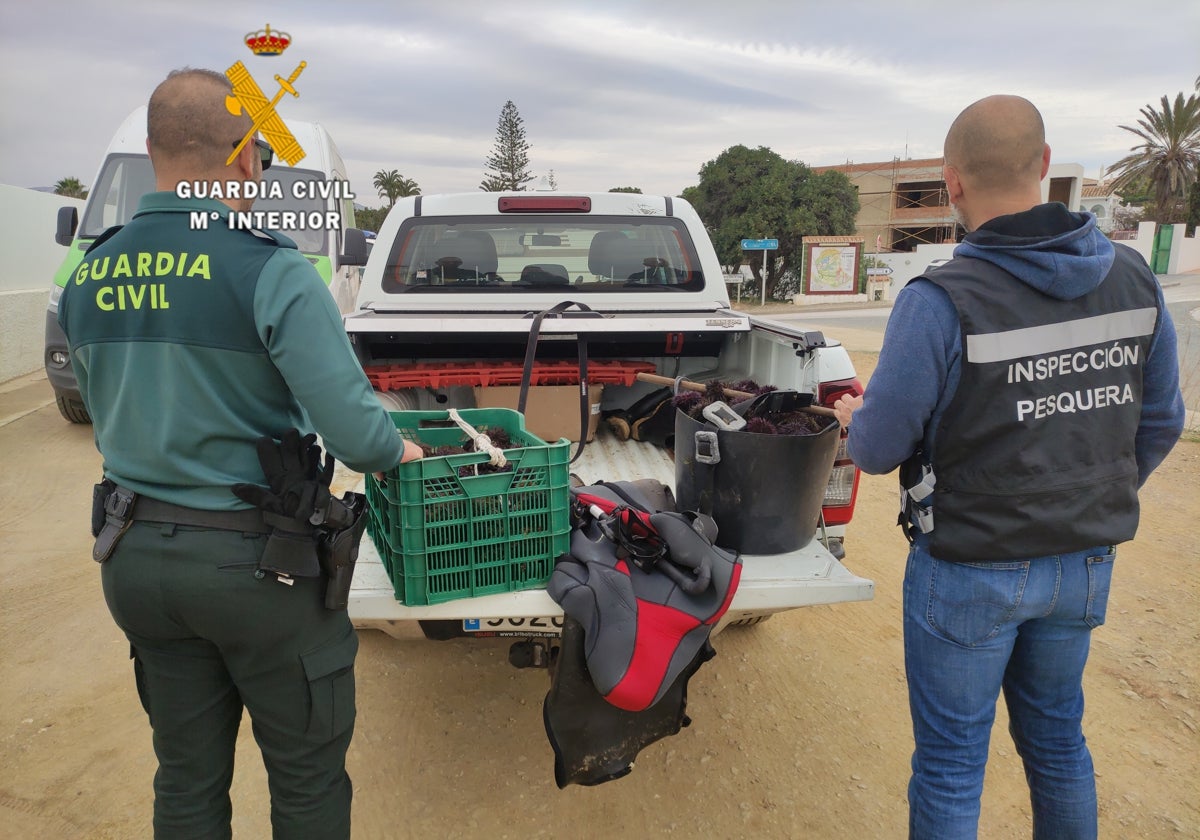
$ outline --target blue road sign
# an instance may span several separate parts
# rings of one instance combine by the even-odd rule
[[[741,246],[742,250],[778,250],[779,244],[778,239],[741,239]]]

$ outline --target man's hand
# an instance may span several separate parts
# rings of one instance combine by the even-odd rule
[[[413,441],[405,439],[404,442],[404,451],[401,459],[401,463],[406,463],[423,457],[423,451],[420,445]],[[376,479],[380,481],[385,481],[385,474],[381,472],[372,473]]]
[[[401,463],[406,463],[423,457],[423,451],[420,445],[414,441],[406,439],[404,442],[404,451],[402,456]]]
[[[835,402],[833,409],[836,417],[842,428],[849,428],[853,412],[862,406],[863,402],[863,396],[858,396],[844,395]]]

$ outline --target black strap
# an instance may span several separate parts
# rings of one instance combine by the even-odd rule
[[[714,489],[716,465],[696,463],[693,468],[699,487],[697,512],[711,517],[714,505]]]
[[[897,524],[901,529],[904,536],[909,545],[913,545],[915,538],[916,528],[911,522],[907,505],[903,507],[898,516]]]
[[[173,504],[139,495],[129,520],[138,521],[147,521],[252,533],[270,533],[272,529],[264,520],[262,511],[256,508],[230,511],[203,510]]]
[[[587,440],[590,423],[590,407],[589,384],[587,378],[587,342],[586,335],[580,333],[577,338],[578,365],[580,374],[580,414],[581,422],[579,446],[572,458],[571,463],[580,457]]]
[[[715,470],[720,461],[720,431],[706,425],[700,429],[692,430],[693,461],[691,465],[696,499],[696,510],[705,516],[712,517],[714,502]],[[701,457],[701,433],[712,442],[712,450],[705,456]]]
[[[904,461],[900,465],[897,473],[901,494],[901,503],[897,523],[908,543],[913,545],[918,530],[912,519],[914,511],[914,502],[906,491],[915,486],[922,480],[922,466],[926,463],[923,447],[919,445],[914,452]]]
[[[583,313],[599,315],[585,304],[566,300],[535,314],[531,326],[523,367],[517,410],[523,414],[526,408],[528,395],[542,322],[547,315],[560,315],[572,307],[576,307]],[[576,334],[578,357],[581,428],[578,447],[569,463],[574,463],[580,456],[586,444],[590,418],[590,409],[589,386],[587,376],[587,339],[585,334]]]
[[[615,495],[623,501],[625,505],[633,509],[646,513],[653,513],[657,511],[648,509],[623,488],[620,483],[614,482],[598,481],[597,486],[603,487]]]
[[[103,244],[122,229],[124,225],[117,225],[108,228],[101,233],[89,246],[86,250],[85,254],[89,253]]]

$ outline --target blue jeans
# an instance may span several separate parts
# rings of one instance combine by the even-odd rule
[[[1082,677],[1088,654],[1091,630],[1104,622],[1115,552],[1112,546],[1020,561],[958,563],[938,560],[928,553],[929,538],[921,536],[910,550],[904,584],[904,637],[906,670],[915,743],[909,789],[910,837],[919,840],[957,840],[976,837],[984,777],[997,697],[1003,692],[1010,718],[1010,732],[1024,765],[1031,796],[1034,840],[1072,840],[1097,837],[1097,804],[1092,760],[1081,729],[1084,704]]]

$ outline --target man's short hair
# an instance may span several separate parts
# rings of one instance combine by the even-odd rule
[[[170,160],[183,162],[201,169],[212,169],[224,165],[236,142],[240,140],[252,123],[247,115],[231,115],[226,107],[226,96],[232,93],[232,85],[225,75],[212,70],[193,68],[185,68],[171,72],[150,96],[147,118],[147,138],[154,154]]]
[[[980,100],[967,107],[954,121],[947,134],[944,150],[946,164],[954,167],[968,182],[980,189],[1000,192],[1025,187],[1029,178],[1040,180],[1042,159],[1045,146],[1045,132],[1042,118],[1036,107],[1026,99],[1017,96],[999,95]]]

